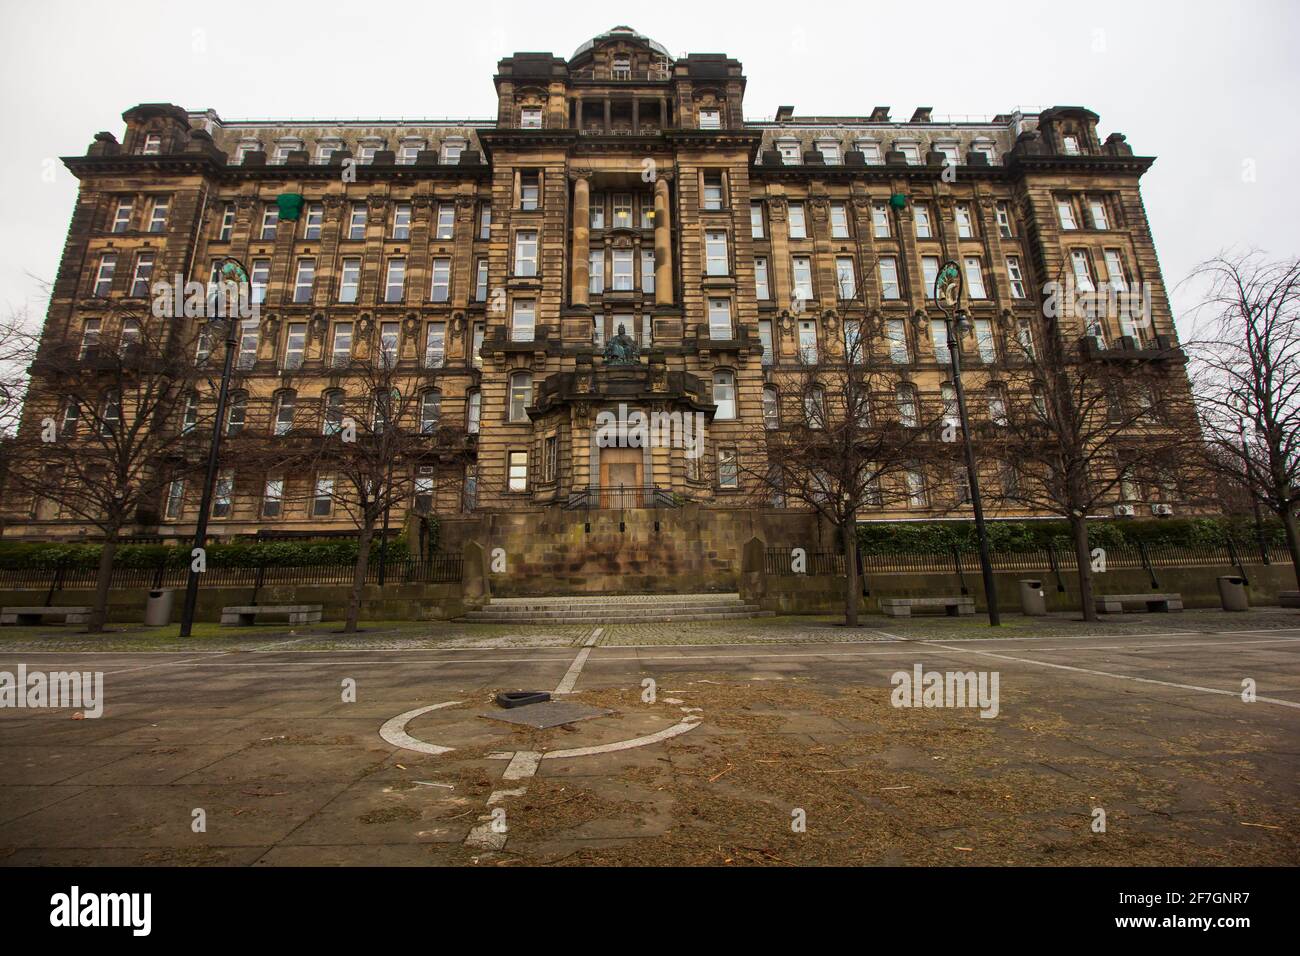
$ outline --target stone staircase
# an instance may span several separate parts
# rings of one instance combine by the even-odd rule
[[[736,593],[653,595],[583,595],[548,597],[495,598],[480,610],[467,612],[460,620],[485,623],[526,624],[604,624],[725,620],[772,616],[772,611],[763,611],[759,606],[744,603]]]

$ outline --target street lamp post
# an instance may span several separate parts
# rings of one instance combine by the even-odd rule
[[[202,549],[206,546],[207,530],[218,466],[221,439],[230,382],[239,341],[238,337],[241,319],[238,314],[227,314],[226,351],[220,383],[213,430],[195,534],[194,549]],[[191,559],[179,635],[186,638],[191,635],[196,607],[200,575]],[[240,261],[232,257],[226,257],[219,266],[219,290],[228,281],[238,282],[241,291],[248,282],[247,270]],[[224,310],[228,313],[237,313],[240,296],[236,295],[232,306]],[[218,301],[226,301],[224,291],[218,291],[222,298]]]
[[[1000,616],[997,594],[992,569],[975,457],[970,431],[961,372],[959,333],[970,329],[969,319],[958,308],[963,284],[960,271],[954,260],[943,263],[935,282],[935,298],[943,310],[947,341],[951,359],[953,381],[957,400],[959,420],[963,436],[964,453],[979,548],[982,575],[990,626],[1000,626]]]

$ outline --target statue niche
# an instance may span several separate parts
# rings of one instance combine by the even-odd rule
[[[640,349],[635,339],[627,334],[624,323],[619,323],[617,334],[606,343],[604,350],[604,356],[605,364],[611,366],[620,366],[639,365]]]

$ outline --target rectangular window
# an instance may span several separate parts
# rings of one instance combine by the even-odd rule
[[[996,362],[996,351],[993,327],[991,320],[985,319],[974,319],[974,328],[978,354],[982,362],[986,364],[992,364]]]
[[[167,519],[172,520],[179,519],[183,512],[185,485],[184,479],[177,479],[170,482],[168,490],[164,514]]]
[[[839,296],[842,301],[854,298],[856,294],[856,281],[853,257],[842,256],[836,258],[836,278]]]
[[[169,206],[169,197],[158,197],[153,200],[148,230],[151,233],[161,233],[165,231]]]
[[[270,259],[254,259],[251,265],[251,270],[249,279],[250,289],[250,298],[253,303],[260,304],[265,302],[269,280],[270,264]]]
[[[311,512],[311,517],[326,517],[331,516],[334,491],[334,481],[333,477],[318,476],[314,485]]]
[[[351,361],[353,330],[353,322],[339,322],[335,324],[331,352],[331,364],[335,367],[345,366]]]
[[[813,298],[813,289],[811,259],[807,256],[794,256],[792,260],[793,290],[796,297],[801,299],[808,300]]]
[[[473,327],[472,350],[472,365],[476,368],[481,368],[483,364],[483,359],[481,355],[481,351],[484,343],[485,331],[485,325],[482,321],[474,323]]]
[[[612,224],[613,228],[626,229],[632,228],[633,203],[631,193],[619,193],[614,195],[612,205],[613,217]]]
[[[1108,230],[1110,227],[1105,202],[1100,199],[1094,198],[1089,200],[1089,206],[1092,223],[1093,228],[1097,230]]]
[[[906,364],[910,362],[910,356],[907,339],[905,321],[901,319],[892,319],[887,321],[887,332],[891,361],[900,364]]]
[[[396,240],[409,240],[412,209],[411,203],[397,203],[394,209],[392,232],[391,237]]]
[[[385,287],[385,302],[392,303],[401,303],[404,299],[405,269],[406,262],[404,258],[395,257],[388,260]]]
[[[79,360],[84,360],[97,351],[100,342],[101,330],[101,319],[85,319],[83,326],[83,331],[79,355]]]
[[[708,108],[698,110],[698,123],[700,129],[720,129],[720,111],[717,109]]]
[[[788,208],[788,219],[789,239],[807,239],[805,212],[804,203],[791,203]]]
[[[101,255],[100,261],[95,281],[93,294],[97,297],[106,297],[110,294],[117,261],[117,253],[107,252]]]
[[[930,319],[930,329],[934,360],[940,364],[948,364],[952,361],[949,351],[949,344],[946,321],[942,319]]]
[[[629,291],[633,289],[633,250],[626,248],[614,248],[612,252],[612,286],[615,291]]]
[[[133,200],[129,198],[123,198],[118,201],[114,214],[111,229],[113,233],[118,234],[126,232],[128,228],[133,207]],[[226,209],[233,225],[233,205],[227,204]],[[223,238],[229,239],[228,235]]]
[[[819,142],[816,147],[821,154],[826,165],[841,165],[841,160],[840,147],[838,143],[830,142]]]
[[[454,142],[450,141],[442,143],[441,150],[440,163],[444,165],[455,165],[459,163],[464,149],[463,143],[459,141]]]
[[[641,287],[643,292],[652,294],[655,290],[655,272],[656,264],[654,251],[650,249],[643,249],[641,255]]]
[[[450,281],[451,259],[447,257],[437,257],[432,260],[430,301],[435,302],[448,302],[450,298]]]
[[[234,482],[233,472],[228,469],[219,472],[215,483],[212,507],[212,517],[217,518],[224,518],[230,516],[232,509],[233,486]]]
[[[1012,298],[1020,299],[1026,298],[1026,289],[1019,259],[1017,256],[1007,256],[1006,263]]]
[[[849,230],[847,210],[846,205],[841,202],[833,202],[830,206],[831,238],[849,238]]]
[[[338,297],[339,303],[356,303],[358,296],[361,266],[361,259],[357,257],[344,257],[342,261],[340,273],[340,283]]]
[[[915,232],[916,238],[932,239],[932,229],[929,206],[922,204],[917,204],[914,209]]]
[[[130,293],[131,297],[145,297],[149,295],[150,282],[154,265],[155,255],[151,252],[141,252],[137,254]]]
[[[488,260],[485,258],[480,258],[476,261],[475,276],[475,301],[482,302],[486,301],[488,293]]]
[[[739,485],[739,474],[737,453],[735,447],[724,447],[719,450],[718,459],[718,479],[719,487],[725,489],[736,489]]]
[[[320,240],[323,221],[323,203],[309,203],[306,208],[305,214],[303,218],[304,224],[303,239],[308,240]]]
[[[955,208],[955,216],[959,238],[971,238],[973,235],[973,224],[971,214],[970,207],[964,204],[958,204]]]
[[[911,165],[920,165],[920,158],[919,147],[914,144],[903,144],[898,147],[899,151],[903,153],[906,164]]]
[[[1103,252],[1107,271],[1107,282],[1110,288],[1118,292],[1126,292],[1128,288],[1121,252],[1115,249],[1108,249]]]
[[[273,428],[274,435],[281,436],[289,434],[293,427],[296,408],[296,398],[292,392],[285,392],[278,397],[276,408],[276,415]]]
[[[424,145],[422,141],[418,143],[410,143],[402,145],[399,149],[396,158],[397,165],[413,165],[417,164],[419,152],[423,149]]]
[[[703,209],[708,210],[721,210],[723,206],[723,179],[722,172],[718,170],[709,170],[704,173]]]
[[[284,482],[282,478],[270,478],[265,481],[262,505],[262,517],[267,518],[279,518],[282,512],[283,496],[283,488]]]
[[[712,276],[724,276],[729,274],[729,264],[726,232],[721,230],[715,231],[706,231],[706,274]]]
[[[424,364],[426,368],[439,368],[444,365],[446,352],[446,322],[442,321],[429,322],[427,331]]]
[[[300,304],[311,302],[315,273],[315,258],[299,258],[297,265],[293,301]]]
[[[919,470],[908,470],[906,474],[906,482],[908,507],[914,509],[922,509],[928,506],[928,497],[926,491],[924,475]]]
[[[755,261],[755,279],[756,297],[761,300],[767,300],[771,298],[768,270],[768,262],[766,257],[757,257]]]
[[[242,321],[238,349],[237,365],[241,369],[251,369],[256,363],[259,340],[259,324],[256,319]]]
[[[454,236],[455,207],[453,203],[443,202],[438,205],[435,233],[434,238],[440,240],[451,240]]]
[[[538,236],[536,230],[518,230],[515,235],[515,252],[514,275],[524,277],[532,277],[537,275],[537,261],[538,255],[537,240]]]
[[[890,235],[890,228],[888,208],[884,203],[873,203],[872,208],[873,234],[875,238],[888,238]]]
[[[765,366],[773,365],[774,357],[772,327],[772,320],[764,319],[759,321],[759,336],[763,351],[761,360],[761,364]]]
[[[589,293],[594,294],[602,294],[604,290],[605,271],[604,250],[592,250],[589,256]]]
[[[260,233],[260,239],[264,241],[275,240],[277,233],[279,214],[278,206],[274,204],[266,204],[263,212],[262,223]]]
[[[1068,231],[1078,229],[1077,225],[1072,201],[1068,199],[1057,199],[1057,207],[1061,228]]]
[[[536,170],[528,170],[522,172],[520,176],[520,208],[525,211],[538,209],[540,202],[540,173]]]
[[[1001,238],[1012,238],[1013,234],[1008,206],[1006,202],[998,202],[996,205],[996,216],[999,232]]]
[[[864,359],[862,335],[862,323],[857,320],[846,320],[844,324],[844,341],[846,362],[856,364],[861,363]]]
[[[983,299],[987,297],[982,274],[981,262],[979,257],[966,257],[964,260],[965,268],[967,296],[971,299]]]
[[[763,207],[761,202],[751,202],[750,214],[751,226],[751,238],[760,239],[764,237],[764,226]]]
[[[879,268],[882,298],[886,300],[897,300],[901,297],[896,259],[890,255],[879,259]]]
[[[1090,292],[1096,291],[1092,276],[1091,266],[1088,254],[1085,250],[1073,250],[1071,257],[1075,281],[1079,291]]]
[[[526,492],[528,485],[528,453],[524,451],[510,451],[508,455],[508,482],[507,489],[511,492]]]
[[[934,300],[935,296],[935,285],[938,277],[940,266],[940,259],[935,256],[922,256],[922,265],[924,294],[927,299]]]
[[[517,342],[534,342],[536,313],[534,300],[528,300],[515,300],[513,304],[511,340]]]
[[[367,203],[353,203],[350,209],[349,223],[347,234],[347,240],[361,240],[365,238],[366,224],[368,213]]]
[[[381,322],[380,329],[380,349],[384,367],[391,369],[396,366],[399,358],[400,336],[400,327],[399,322]]]
[[[413,489],[413,511],[418,514],[428,514],[432,512],[434,501],[434,478],[425,476],[414,478]]]
[[[485,202],[480,203],[479,212],[479,240],[489,240],[491,235],[492,213],[491,202]]]
[[[605,196],[601,193],[597,193],[590,196],[589,203],[589,219],[590,229],[595,230],[603,230],[605,227]]]
[[[861,142],[857,144],[859,151],[863,153],[866,165],[878,165],[883,164],[883,158],[880,146],[876,143],[867,143]]]
[[[652,194],[644,194],[639,198],[640,220],[640,228],[644,230],[652,229],[654,225],[654,203]]]
[[[302,367],[305,355],[307,325],[303,322],[288,323],[284,361],[284,368],[288,370],[295,370]]]
[[[521,128],[530,129],[538,129],[542,128],[542,109],[539,107],[522,107],[521,111],[520,124]]]
[[[547,436],[544,442],[543,473],[542,479],[546,484],[555,481],[558,467],[558,436]]]
[[[798,331],[799,355],[801,362],[808,364],[815,364],[818,360],[817,326],[815,321],[806,319],[799,322]]]
[[[730,341],[733,337],[730,303],[728,298],[708,298],[708,307],[709,333],[711,339],[717,341]]]
[[[803,162],[799,143],[778,143],[777,148],[784,165],[799,165]]]

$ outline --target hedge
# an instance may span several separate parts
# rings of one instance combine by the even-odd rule
[[[309,541],[243,542],[210,545],[206,551],[210,567],[350,565],[355,563],[359,546],[355,539]],[[0,542],[0,569],[48,568],[97,568],[101,550],[98,544],[79,544]],[[115,566],[121,568],[184,568],[189,563],[190,546],[124,544],[119,546],[114,558]],[[388,541],[387,554],[389,561],[399,561],[408,557],[410,552],[404,534]],[[380,545],[376,539],[371,545],[371,560],[377,559]]]
[[[1229,533],[1238,544],[1254,544],[1256,537],[1253,521],[1228,518],[1173,518],[1153,520],[1089,521],[1090,542],[1095,546],[1123,547],[1144,544],[1188,547],[1223,544]],[[950,551],[954,546],[963,551],[975,551],[978,546],[973,522],[871,522],[858,525],[859,546],[864,554],[931,553]],[[1063,520],[1022,522],[1012,521],[989,521],[987,526],[991,550],[1002,552],[1025,552],[1045,549],[1049,542],[1061,549],[1073,547],[1069,523]],[[1285,540],[1280,520],[1264,521],[1265,541],[1270,544],[1283,545]]]

